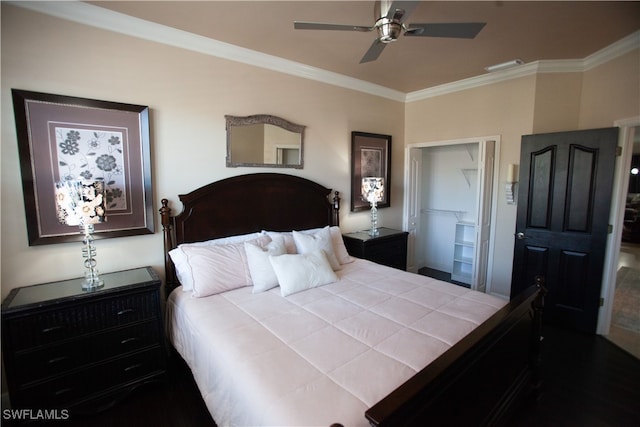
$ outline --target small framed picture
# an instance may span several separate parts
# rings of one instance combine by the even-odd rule
[[[362,185],[362,178],[369,177],[378,177],[383,178],[383,183],[384,189],[381,201],[376,204],[378,208],[390,207],[390,194],[391,182],[390,184],[391,147],[392,137],[389,135],[385,135],[354,131],[351,136],[352,141],[351,164],[351,211],[360,211],[370,209],[370,203],[362,197],[361,191]]]

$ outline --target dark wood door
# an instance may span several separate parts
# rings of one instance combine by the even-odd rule
[[[595,332],[597,321],[607,236],[618,132],[617,128],[600,129],[522,136],[519,187],[511,294],[512,298],[536,281],[536,277],[543,277],[547,292],[544,318],[553,323],[588,332]]]

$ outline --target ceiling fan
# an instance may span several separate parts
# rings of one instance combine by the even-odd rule
[[[377,29],[378,36],[359,63],[370,62],[376,60],[382,52],[386,44],[393,42],[401,35],[419,37],[433,37],[464,38],[473,39],[482,29],[486,23],[476,22],[454,23],[421,23],[405,24],[406,20],[418,4],[418,1],[402,1],[383,0],[375,2],[374,11],[376,21],[373,26],[366,26],[294,21],[294,28],[302,30],[329,30],[369,32]]]

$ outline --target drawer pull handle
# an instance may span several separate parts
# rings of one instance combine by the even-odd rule
[[[47,364],[51,365],[54,364],[67,360],[71,357],[67,356],[61,356],[59,357],[53,358],[47,361]]]
[[[138,363],[125,368],[124,371],[124,372],[128,372],[139,368],[143,366],[143,364],[139,363]]]
[[[59,330],[64,329],[64,326],[58,325],[59,326],[54,326],[45,328],[40,331],[44,334],[54,332]]]
[[[136,310],[129,308],[125,309],[124,309],[117,312],[117,315],[120,316],[134,312]]]
[[[58,390],[53,394],[56,396],[60,396],[67,393],[71,392],[74,389],[70,388],[64,388],[59,390]]]
[[[121,340],[121,345],[125,345],[130,343],[132,342],[139,341],[139,338],[137,337],[133,337],[129,338]]]

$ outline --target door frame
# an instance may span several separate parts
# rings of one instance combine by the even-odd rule
[[[628,190],[628,171],[630,167],[633,148],[634,127],[640,126],[640,116],[614,121],[614,127],[620,128],[618,146],[622,148],[621,155],[616,157],[615,171],[609,222],[612,226],[612,232],[608,235],[603,278],[601,289],[601,297],[603,301],[598,314],[596,333],[602,335],[607,335],[610,329],[618,263],[621,245],[622,229],[626,204],[626,194]]]
[[[403,229],[408,230],[413,227],[420,228],[420,215],[417,216],[418,225],[410,225],[411,207],[415,208],[416,201],[420,201],[419,187],[411,185],[411,176],[413,172],[411,165],[411,153],[413,149],[421,149],[435,147],[471,144],[486,145],[487,141],[493,141],[495,145],[493,166],[492,186],[490,197],[491,209],[491,214],[487,260],[485,293],[491,293],[493,265],[498,202],[500,191],[499,174],[501,139],[500,135],[433,141],[409,144],[405,146],[404,188],[406,189],[404,196],[403,221]],[[415,250],[408,250],[407,266],[415,266]],[[480,253],[475,251],[475,264]],[[415,244],[411,241],[408,248],[414,248]],[[487,153],[484,149],[478,149],[479,153]],[[477,160],[486,163],[486,158]],[[416,238],[409,233],[409,239]]]

